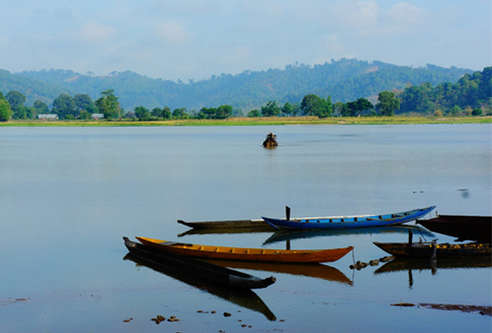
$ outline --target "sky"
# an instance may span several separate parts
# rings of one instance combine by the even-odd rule
[[[399,65],[420,66],[431,64],[447,67],[454,66],[480,70],[492,64],[492,9],[490,0],[426,0],[404,1],[378,0],[357,1],[349,0],[176,0],[86,0],[82,1],[50,0],[0,0],[0,68],[13,72],[47,69],[69,69],[84,74],[106,75],[114,71],[133,71],[150,77],[171,80],[203,80],[215,75],[279,68],[298,63],[314,65],[344,58],[353,58],[369,61],[377,60]]]

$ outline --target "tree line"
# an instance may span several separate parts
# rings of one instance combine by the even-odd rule
[[[360,98],[345,103],[341,102],[332,103],[331,96],[324,98],[314,94],[305,95],[299,103],[286,102],[282,105],[275,100],[269,101],[259,108],[252,109],[245,114],[249,117],[300,116],[315,116],[321,118],[343,116],[349,117],[362,116],[391,116],[397,113],[413,113],[432,114],[437,116],[448,115],[471,115],[492,114],[492,67],[486,67],[483,71],[465,75],[456,83],[443,83],[434,87],[428,83],[408,87],[401,91],[383,91],[379,93],[375,104],[365,98]],[[203,107],[199,110],[189,110],[183,107],[172,110],[167,106],[149,109],[143,106],[137,106],[131,111],[125,111],[121,106],[113,89],[101,91],[101,96],[94,102],[88,94],[78,94],[74,96],[64,93],[55,98],[50,108],[46,103],[37,99],[32,106],[25,106],[26,98],[23,94],[17,91],[10,91],[4,96],[0,91],[0,121],[6,121],[10,119],[35,119],[41,114],[56,114],[58,118],[70,120],[75,119],[86,120],[91,118],[93,114],[102,114],[106,120],[121,119],[140,120],[145,121],[179,119],[224,119],[234,116],[240,116],[244,115],[241,110],[235,109],[230,105],[222,105],[218,107]]]

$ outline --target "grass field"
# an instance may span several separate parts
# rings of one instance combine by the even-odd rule
[[[63,127],[102,127],[135,126],[248,126],[271,125],[295,125],[308,124],[312,125],[321,124],[344,125],[370,125],[393,124],[454,124],[477,123],[492,123],[492,116],[466,117],[436,117],[402,116],[394,116],[392,117],[341,117],[320,119],[316,117],[278,117],[256,118],[231,118],[223,120],[199,120],[195,119],[179,120],[157,121],[134,121],[120,120],[106,121],[102,120],[96,121],[64,120],[55,121],[33,120],[11,120],[7,122],[0,122],[0,127],[50,127],[54,126]]]

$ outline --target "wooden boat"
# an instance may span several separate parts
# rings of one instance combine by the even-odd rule
[[[391,214],[373,215],[345,216],[320,217],[298,218],[290,219],[287,214],[287,219],[279,219],[264,217],[263,218],[266,222],[276,229],[286,228],[289,229],[338,229],[351,228],[372,227],[396,225],[412,221],[424,216],[434,209],[435,205],[429,207]]]
[[[275,277],[270,277],[263,279],[241,272],[230,269],[199,260],[195,260],[190,258],[160,253],[158,255],[153,249],[141,244],[132,241],[125,237],[123,237],[125,245],[129,251],[143,260],[156,264],[162,264],[169,265],[178,270],[185,271],[192,274],[194,278],[208,281],[217,284],[232,288],[245,288],[249,289],[258,288],[263,288],[267,287],[275,282]]]
[[[344,236],[358,234],[394,233],[408,233],[408,231],[413,231],[413,233],[426,237],[434,237],[435,235],[421,227],[408,225],[398,225],[396,226],[373,227],[361,228],[339,229],[309,229],[293,230],[289,229],[279,230],[274,233],[262,243],[265,245],[273,243],[299,239],[303,239],[327,236]]]
[[[434,218],[423,220],[417,220],[417,223],[420,224],[430,230],[435,232],[451,236],[456,237],[460,240],[473,240],[475,241],[491,243],[492,239],[492,216],[477,216],[455,215],[440,215]]]
[[[438,244],[431,242],[403,243],[388,243],[372,242],[377,246],[388,253],[400,257],[413,257],[430,258],[434,256],[438,258],[445,257],[476,256],[491,256],[491,245],[487,243],[477,243],[455,244],[444,243]]]
[[[290,250],[270,249],[248,248],[228,247],[180,243],[144,237],[136,237],[142,244],[151,247],[155,250],[170,254],[211,259],[240,260],[248,261],[271,262],[304,263],[329,262],[336,261],[351,251],[354,247],[350,246],[345,248],[314,250]]]
[[[192,228],[193,229],[189,231],[197,231],[194,233],[203,233],[199,231],[203,231],[205,233],[229,233],[252,232],[266,232],[271,231],[274,229],[269,225],[262,219],[246,219],[242,220],[231,220],[213,221],[209,221],[187,222],[183,220],[177,220],[178,223]]]

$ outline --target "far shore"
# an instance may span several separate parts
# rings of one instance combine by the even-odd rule
[[[269,117],[249,118],[245,117],[237,118],[230,118],[222,120],[204,119],[167,120],[151,121],[123,120],[97,120],[99,121],[89,120],[85,121],[79,120],[57,120],[53,121],[37,120],[11,120],[7,122],[0,122],[0,127],[94,127],[145,126],[254,126],[277,125],[387,125],[438,124],[467,124],[492,123],[492,116],[433,117],[417,116],[393,116],[389,117],[338,117],[324,118],[320,119],[316,117]]]

